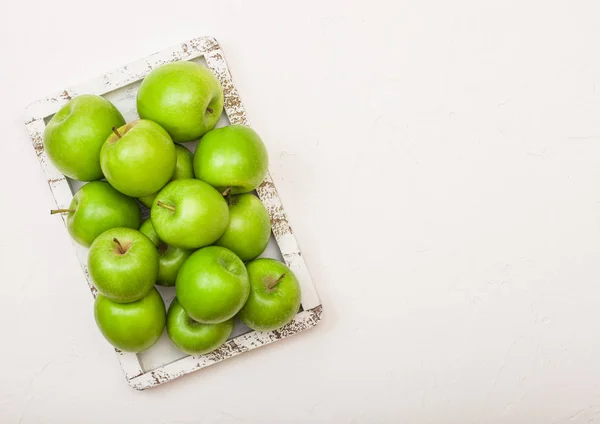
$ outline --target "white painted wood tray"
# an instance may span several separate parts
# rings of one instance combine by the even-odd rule
[[[280,340],[315,326],[321,318],[322,308],[317,292],[304,261],[271,177],[269,174],[257,189],[257,194],[268,210],[271,219],[272,237],[263,257],[273,257],[284,261],[297,274],[302,290],[302,308],[291,323],[280,329],[270,332],[258,332],[250,330],[238,321],[230,338],[222,347],[208,354],[197,356],[187,356],[174,347],[164,332],[158,343],[146,351],[138,354],[126,353],[115,349],[126,378],[132,387],[139,390],[147,389],[245,352]],[[235,87],[222,50],[217,41],[210,37],[199,37],[174,46],[79,85],[33,103],[27,108],[26,127],[56,203],[56,208],[68,208],[74,193],[82,183],[68,179],[53,166],[45,153],[42,138],[45,125],[57,111],[73,97],[82,94],[98,94],[110,100],[122,113],[128,122],[139,118],[136,109],[136,93],[143,78],[153,69],[161,64],[182,60],[194,61],[208,67],[218,78],[224,90],[225,103],[223,116],[218,126],[233,124],[249,124],[245,111]],[[87,269],[87,249],[73,243],[91,292],[95,297],[96,291]],[[175,295],[174,288],[159,288],[167,307]],[[193,151],[196,143],[187,143],[186,147]],[[91,301],[89,314],[94,314]],[[268,150],[269,141],[265,140]]]

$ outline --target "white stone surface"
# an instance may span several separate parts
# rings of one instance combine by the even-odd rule
[[[591,423],[600,421],[600,283],[600,105],[599,4],[593,0],[569,1],[374,1],[357,3],[307,0],[282,6],[278,2],[226,0],[209,4],[177,0],[161,4],[109,0],[93,4],[64,0],[49,1],[12,2],[0,25],[0,129],[1,268],[0,313],[0,423],[149,423],[153,424],[325,422],[332,423]],[[92,300],[62,222],[48,214],[52,198],[22,124],[27,103],[188,38],[208,34],[220,41],[252,123],[269,145],[272,173],[324,306],[323,320],[314,330],[227,361],[149,391],[136,392],[127,385],[112,350],[95,330],[91,309]]]

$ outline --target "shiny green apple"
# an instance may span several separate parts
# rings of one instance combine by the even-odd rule
[[[180,61],[163,65],[150,72],[144,79],[138,91],[137,98],[137,109],[141,118],[151,120],[157,123],[167,130],[175,142],[186,142],[195,141],[216,125],[222,113],[224,100],[223,91],[219,82],[209,69],[196,63],[185,61]]]
[[[193,320],[185,311],[176,298],[172,302],[168,310],[166,327],[169,338],[178,349],[190,355],[198,355],[210,352],[221,346],[228,338],[233,330],[234,322],[233,318],[220,323],[212,324],[203,324]]]
[[[81,187],[75,194],[68,209],[62,209],[52,210],[51,213],[67,213],[67,230],[76,242],[88,248],[98,235],[112,228],[123,227],[138,229],[141,220],[139,206],[134,199],[126,196],[116,190],[106,182],[100,181],[93,181]]]
[[[298,312],[301,304],[301,290],[298,280],[291,270],[284,264],[274,259],[266,258],[261,258],[253,261],[246,266],[250,282],[251,290],[248,300],[238,315],[242,322],[250,328],[259,331],[269,331],[277,329],[290,322]]]
[[[94,310],[95,320],[99,329],[107,341],[116,348],[126,352],[140,352],[149,348],[158,341],[165,327],[166,319],[165,303],[155,287],[146,296],[136,301],[128,303],[116,303],[99,293],[95,299]]]
[[[174,173],[170,180],[171,181],[179,179],[194,178],[193,167],[193,154],[185,147],[179,144],[175,144],[176,156],[176,164]],[[140,202],[149,208],[152,206],[152,203],[156,197],[157,193],[154,193],[147,196],[142,197],[138,199]]]
[[[136,229],[118,227],[108,230],[97,237],[92,244],[88,253],[88,270],[98,292],[115,302],[124,303],[136,301],[145,296],[154,286],[158,273],[159,259],[157,249],[150,239]]]
[[[176,294],[180,304],[186,312],[192,319],[201,323],[212,324],[223,322],[233,317],[242,307],[248,298],[250,287],[247,272],[243,263],[234,253],[227,249],[219,246],[208,246],[197,251],[188,258],[179,271],[176,282]]]
[[[252,194],[247,193],[238,195],[229,196],[228,200],[229,208],[229,224],[225,232],[215,244],[221,246],[228,248],[232,251],[245,262],[252,260],[259,256],[265,249],[269,240],[271,232],[269,215],[263,204],[257,197]]]
[[[43,137],[43,142],[46,153],[52,162],[60,172],[71,178],[83,181],[92,181],[102,179],[103,173],[100,164],[100,153],[102,145],[111,132],[111,127],[119,127],[125,124],[124,118],[112,103],[100,96],[85,94],[73,98],[52,117],[46,126]]]
[[[182,265],[191,254],[192,250],[169,246],[160,239],[153,227],[150,219],[146,219],[139,228],[140,232],[148,237],[156,247],[159,255],[158,266],[158,274],[156,280],[156,284],[167,286],[174,286],[176,281],[177,274]]]
[[[258,134],[249,127],[241,125],[232,125],[212,130],[203,136],[198,145],[194,154],[194,171],[196,178],[206,182],[214,187],[221,193],[228,189],[233,194],[244,193],[254,190],[264,179],[268,170],[268,156],[266,148]]]
[[[131,197],[142,197],[156,192],[166,184],[174,173],[176,162],[176,154],[174,145],[168,133],[156,123],[146,120],[139,120],[114,129],[114,133],[107,138],[101,150],[100,159],[102,170],[108,182],[119,191]]]
[[[171,182],[159,192],[151,208],[151,218],[152,224],[160,239],[169,245],[189,249],[194,249],[212,244],[221,237],[227,227],[229,219],[229,213],[227,204],[222,195],[209,185],[196,179],[179,179]]]

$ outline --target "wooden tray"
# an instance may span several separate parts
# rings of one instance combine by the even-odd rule
[[[270,213],[272,232],[271,240],[263,256],[281,259],[296,273],[302,289],[302,308],[291,323],[280,329],[270,332],[257,332],[251,330],[238,321],[230,338],[222,347],[208,354],[197,356],[187,356],[174,347],[164,332],[158,343],[146,351],[136,354],[122,352],[115,348],[118,358],[127,380],[132,387],[139,390],[147,389],[245,352],[285,338],[313,327],[319,322],[322,312],[321,303],[272,180],[269,174],[255,191]],[[249,125],[245,110],[235,87],[222,50],[217,41],[211,37],[199,37],[169,48],[79,85],[33,103],[26,110],[26,127],[56,203],[56,208],[68,208],[74,192],[83,184],[65,177],[53,166],[45,153],[42,138],[45,125],[57,111],[73,97],[80,94],[98,94],[111,101],[121,112],[128,122],[139,118],[136,108],[136,94],[143,78],[153,69],[162,64],[182,60],[194,61],[208,67],[216,76],[223,87],[225,99],[224,113],[218,126],[223,126],[229,123]],[[87,268],[87,249],[73,243],[91,292],[95,297],[96,291]],[[175,295],[174,288],[159,288],[167,306]],[[186,147],[193,151],[196,143],[187,143]],[[90,314],[94,313],[90,303]]]

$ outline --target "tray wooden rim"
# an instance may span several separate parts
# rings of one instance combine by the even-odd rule
[[[214,37],[198,37],[173,46],[78,85],[32,103],[26,109],[25,126],[58,208],[68,208],[73,196],[68,180],[52,164],[45,153],[42,138],[46,118],[54,114],[73,97],[80,94],[91,94],[104,95],[143,79],[152,69],[163,64],[180,60],[192,60],[203,57],[208,67],[218,78],[224,90],[225,100],[224,108],[231,123],[250,125],[245,110],[233,81],[221,47]],[[256,348],[275,342],[313,327],[321,320],[322,306],[315,286],[308,270],[270,174],[257,189],[258,196],[266,207],[271,218],[272,230],[284,260],[297,276],[302,288],[302,311],[286,327],[270,332],[250,332],[230,340],[218,349],[208,354],[197,356],[187,356],[152,370],[144,371],[137,354],[127,353],[115,349],[126,378],[131,387],[142,390],[153,387]],[[73,242],[79,260],[92,294],[97,294],[87,268],[87,254]]]

